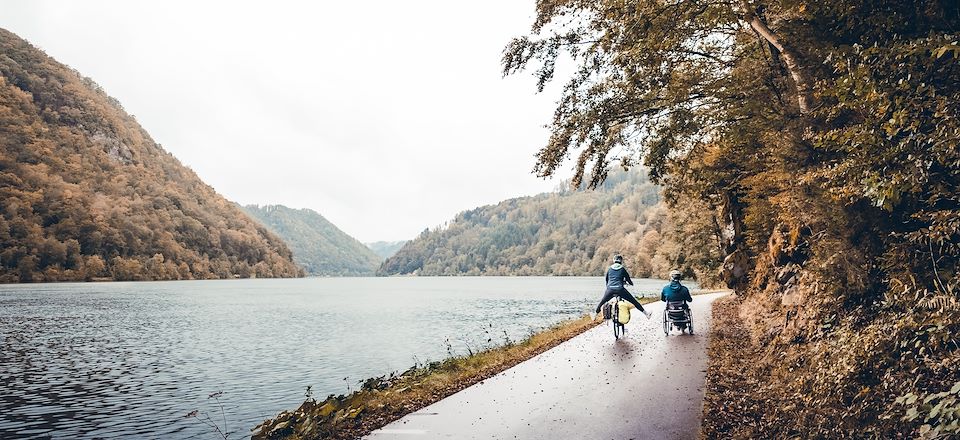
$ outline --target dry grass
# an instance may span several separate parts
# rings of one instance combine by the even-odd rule
[[[347,396],[332,396],[322,401],[307,400],[294,412],[284,412],[255,428],[253,439],[349,439],[358,438],[405,415],[418,410],[535,356],[599,324],[585,315],[581,318],[564,322],[519,342],[477,353],[471,356],[456,357],[412,368],[398,375],[367,379],[359,390]]]
[[[359,438],[402,417],[493,376],[558,345],[601,323],[585,316],[578,319],[566,321],[519,342],[487,350],[468,356],[453,357],[445,360],[414,367],[400,374],[369,379],[363,383],[360,389],[349,395],[331,396],[321,402],[309,399],[293,412],[286,411],[254,428],[253,440],[276,439],[298,440],[327,439],[352,439]],[[659,298],[637,298],[643,304],[654,302]],[[695,295],[717,292],[716,290],[699,290],[691,293]]]

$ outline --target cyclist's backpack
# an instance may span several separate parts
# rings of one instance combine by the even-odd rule
[[[603,318],[606,320],[611,319],[613,315],[613,308],[612,304],[608,302],[608,303],[604,304],[602,307]]]

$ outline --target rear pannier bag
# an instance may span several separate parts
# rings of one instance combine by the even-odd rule
[[[603,319],[607,320],[612,318],[613,314],[613,307],[611,303],[607,303],[602,306]]]

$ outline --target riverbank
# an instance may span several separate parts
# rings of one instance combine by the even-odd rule
[[[578,319],[566,321],[521,341],[465,356],[457,356],[424,365],[417,365],[398,375],[384,376],[365,380],[360,389],[348,395],[330,396],[321,401],[308,399],[297,409],[291,412],[286,411],[254,428],[253,439],[352,439],[361,437],[405,415],[427,406],[535,356],[603,322],[584,316]]]
[[[597,326],[540,355],[373,432],[366,440],[406,440],[412,438],[474,440],[507,439],[542,440],[621,439],[669,440],[697,438],[701,422],[703,387],[707,365],[707,343],[710,327],[712,302],[727,292],[699,296],[690,304],[697,334],[683,334],[674,330],[670,336],[664,336],[661,319],[664,303],[658,302],[644,306],[653,313],[649,320],[635,310],[624,336],[615,341],[608,325]]]
[[[538,355],[602,323],[585,316],[578,319],[566,321],[518,342],[509,342],[503,346],[464,356],[455,356],[444,360],[416,366],[398,375],[384,376],[365,380],[360,389],[348,395],[330,396],[320,402],[310,398],[294,411],[285,411],[254,428],[253,439],[288,439],[303,440],[319,438],[330,439],[352,439],[361,437],[402,417],[443,399]],[[642,304],[654,302],[659,298],[640,298]],[[711,290],[694,292],[695,295],[718,292]]]

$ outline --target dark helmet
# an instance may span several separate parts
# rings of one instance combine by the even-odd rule
[[[613,259],[614,263],[618,263],[622,264],[623,260],[623,259],[622,255],[618,254],[616,254]]]

